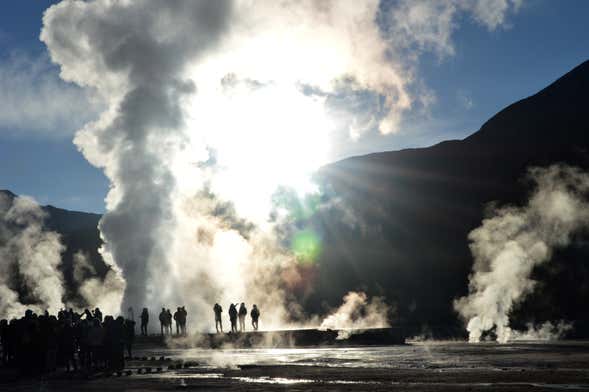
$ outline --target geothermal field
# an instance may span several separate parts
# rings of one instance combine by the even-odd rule
[[[147,347],[138,349],[121,374],[96,373],[89,377],[61,373],[39,380],[8,381],[11,374],[2,373],[2,391],[73,391],[80,390],[97,391],[228,390],[243,391],[258,390],[391,391],[468,391],[477,390],[500,391],[526,391],[589,390],[589,344],[585,341],[564,341],[556,342],[524,341],[501,344],[490,342],[473,344],[462,341],[411,341],[406,344],[389,346],[348,346],[341,344],[336,346],[288,348],[222,348],[218,349]]]

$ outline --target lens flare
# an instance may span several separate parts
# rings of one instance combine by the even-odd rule
[[[318,235],[313,230],[301,230],[293,236],[291,243],[291,249],[294,254],[301,263],[312,263],[316,262],[321,252],[321,241]]]

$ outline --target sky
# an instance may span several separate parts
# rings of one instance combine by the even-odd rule
[[[361,137],[349,137],[348,133],[337,133],[330,141],[331,146],[328,162],[351,156],[398,149],[429,146],[443,140],[463,138],[474,132],[489,118],[507,105],[538,91],[589,57],[588,1],[565,1],[533,0],[521,2],[498,23],[485,23],[469,14],[460,14],[450,21],[449,37],[436,38],[435,44],[413,40],[411,45],[395,52],[395,56],[407,56],[394,61],[411,64],[413,79],[412,86],[424,100],[403,112],[396,132],[383,135],[376,125],[367,128]],[[33,196],[42,204],[49,204],[68,209],[96,212],[105,212],[104,198],[109,188],[109,182],[100,169],[93,167],[83,156],[72,142],[75,132],[89,121],[97,119],[104,106],[90,91],[60,79],[58,67],[52,64],[45,44],[39,40],[43,12],[53,2],[42,0],[9,0],[2,2],[0,16],[0,189]],[[380,28],[401,34],[395,20],[389,18],[379,22]],[[355,96],[354,105],[361,107],[376,98],[369,94]],[[385,1],[382,8],[395,7],[398,3]],[[364,113],[374,107],[367,104]]]

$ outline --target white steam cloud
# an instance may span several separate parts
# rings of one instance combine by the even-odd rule
[[[586,229],[589,223],[589,205],[587,201],[589,194],[589,175],[575,168],[557,165],[546,168],[537,168],[530,170],[530,176],[536,183],[536,188],[527,204],[522,207],[506,207],[496,210],[493,217],[484,220],[482,226],[472,231],[469,236],[471,251],[474,257],[473,273],[470,277],[469,295],[455,301],[454,307],[468,322],[467,327],[470,342],[479,342],[484,332],[494,330],[499,342],[507,342],[512,336],[512,331],[509,326],[509,316],[513,306],[525,298],[534,288],[535,283],[530,277],[534,267],[549,261],[554,248],[568,246],[572,235],[582,229]]]
[[[320,325],[320,329],[326,329],[339,330],[337,339],[346,339],[350,336],[351,330],[360,330],[370,328],[385,328],[390,326],[389,321],[389,314],[391,310],[382,297],[374,297],[369,300],[367,295],[363,292],[349,292],[344,296],[342,305],[337,310],[326,317]]]
[[[46,214],[31,197],[17,197],[13,199],[0,192],[0,318],[15,318],[22,317],[27,308],[39,313],[44,311],[57,312],[63,305],[62,301],[64,292],[62,275],[58,268],[61,263],[61,254],[64,248],[57,233],[44,230],[43,223]]]
[[[89,260],[88,256],[81,251],[77,251],[73,257],[73,278],[78,287],[78,293],[85,303],[85,306],[92,308],[98,307],[106,314],[118,314],[126,285],[120,269],[114,264],[107,257],[103,257],[108,268],[106,275],[102,278],[97,276],[96,270]]]
[[[227,1],[95,1],[65,1],[46,10],[41,37],[64,80],[94,89],[108,108],[99,118],[78,131],[74,141],[89,162],[103,170],[111,183],[105,213],[99,226],[104,243],[101,253],[110,264],[118,266],[126,280],[122,309],[186,304],[190,314],[210,314],[212,304],[218,301],[227,309],[229,303],[244,300],[261,306],[264,323],[279,326],[287,316],[300,313],[297,305],[288,298],[289,286],[304,281],[292,255],[278,245],[268,219],[272,195],[280,184],[292,186],[301,193],[315,191],[307,176],[329,158],[329,137],[336,122],[330,115],[327,99],[341,95],[366,93],[377,97],[374,116],[363,116],[372,126],[360,125],[349,112],[355,138],[375,125],[383,135],[397,131],[401,115],[416,103],[429,101],[429,92],[422,97],[415,87],[414,62],[400,59],[421,40],[417,26],[429,20],[417,14],[399,42],[395,31],[382,28],[382,21],[396,21],[377,1]],[[218,209],[226,200],[235,209],[228,215]],[[198,317],[196,328],[211,327],[206,317]],[[441,22],[452,26],[458,10]],[[113,276],[113,287],[120,291],[124,284]],[[501,17],[511,9],[508,2],[502,2]],[[460,7],[460,11],[480,15],[471,7]],[[91,284],[87,295],[96,295],[96,287]],[[450,36],[443,35],[440,42],[447,43]],[[403,2],[408,13],[414,7]],[[211,195],[202,197],[205,188]]]

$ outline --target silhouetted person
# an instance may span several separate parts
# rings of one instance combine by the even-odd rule
[[[132,349],[135,337],[135,321],[128,319],[129,320],[125,320],[125,344],[128,358],[132,358]],[[145,307],[144,310],[146,310]]]
[[[245,318],[247,315],[247,310],[244,303],[242,302],[240,306],[238,316],[239,314],[239,330],[240,332],[245,331]]]
[[[141,322],[141,335],[146,336],[147,336],[147,329],[149,320],[149,316],[148,309],[144,307],[140,316]]]
[[[104,351],[103,346],[105,343],[105,336],[108,328],[111,321],[112,317],[108,316],[105,319],[105,328],[102,327],[100,321],[97,319],[92,319],[87,334],[88,355],[86,356],[85,365],[87,369],[90,369],[93,364],[96,365],[104,358]]]
[[[255,331],[259,330],[258,329],[258,321],[260,314],[259,310],[256,304],[254,304],[250,313],[250,314],[252,321],[252,326]]]
[[[228,311],[230,319],[231,327],[231,332],[237,332],[237,310],[234,304],[231,304]]]
[[[164,335],[167,330],[167,313],[165,308],[162,308],[162,310],[159,315],[159,319],[161,328],[161,335],[164,336]]]
[[[124,357],[125,335],[124,317],[120,316],[115,320],[111,321],[106,329],[105,338],[105,344],[107,352],[107,366],[109,370],[114,371],[122,370],[124,367]]]
[[[217,333],[222,332],[223,332],[222,321],[222,307],[217,303],[216,303],[213,308],[215,316],[215,325]]]
[[[172,335],[172,321],[173,317],[171,312],[170,309],[167,309],[166,314],[166,321],[167,331],[168,335]]]
[[[175,322],[176,326],[176,335],[180,335],[181,326],[180,328],[181,323],[180,318],[181,320],[181,310],[179,306],[176,311],[177,312],[174,312],[173,318]]]
[[[75,333],[74,329],[72,325],[71,319],[65,318],[58,337],[58,344],[59,342],[58,353],[59,357],[62,363],[64,363],[66,367],[66,371],[70,372],[70,364],[75,372],[77,370],[77,363],[75,358],[76,344]]]
[[[9,336],[9,327],[8,320],[2,319],[0,322],[0,344],[2,348],[2,355],[1,362],[6,365],[9,360],[8,342]]]
[[[180,330],[181,334],[185,336],[186,334],[186,326],[187,316],[187,312],[184,306],[183,306],[179,309],[180,315],[179,313]]]
[[[94,310],[93,316],[101,322],[103,321],[103,317],[102,313],[98,307]]]

